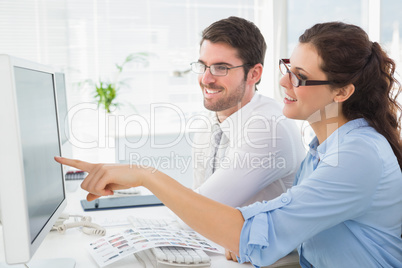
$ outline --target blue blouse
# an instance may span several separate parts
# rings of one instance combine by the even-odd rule
[[[310,150],[296,175],[295,186],[277,198],[270,201],[259,202],[239,209],[242,213],[245,220],[241,233],[239,262],[250,262],[257,267],[271,264],[298,247],[301,267],[402,267],[402,174],[396,158],[387,140],[377,132],[363,119],[357,119],[347,123],[338,129],[320,145],[315,137],[310,145]]]

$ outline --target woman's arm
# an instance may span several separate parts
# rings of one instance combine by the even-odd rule
[[[85,190],[89,192],[87,199],[93,200],[101,196],[112,195],[114,190],[128,188],[138,186],[143,186],[147,188],[156,195],[159,199],[185,222],[196,231],[202,235],[228,249],[238,255],[240,236],[244,221],[242,214],[239,210],[204,197],[185,187],[167,175],[154,169],[131,165],[92,164],[78,160],[56,157],[57,162],[80,169],[89,173],[81,186]]]
[[[192,190],[183,186],[180,183],[161,172],[157,172],[150,174],[144,182],[143,186],[147,188],[157,196],[161,201],[181,218],[185,222],[196,231],[209,239],[238,254],[240,235],[244,221],[243,217],[240,211],[229,206],[214,201],[196,193]]]

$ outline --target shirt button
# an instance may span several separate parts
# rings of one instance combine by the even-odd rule
[[[284,203],[288,202],[288,198],[287,197],[283,197],[281,200],[283,204]]]

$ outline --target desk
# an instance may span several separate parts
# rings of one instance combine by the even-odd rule
[[[87,251],[85,246],[97,239],[97,237],[87,235],[76,229],[68,229],[65,234],[61,234],[54,232],[49,233],[35,254],[32,260],[37,260],[49,258],[73,258],[76,262],[76,268],[94,268],[98,267],[95,262]],[[93,217],[95,223],[101,223],[100,221],[107,219],[119,221],[124,219],[129,215],[147,216],[148,215],[160,215],[160,217],[171,217],[172,214],[168,208],[163,206],[123,209],[107,210],[92,212],[84,212],[81,207],[80,200],[84,198],[86,194],[83,190],[79,189],[74,192],[67,194],[67,206],[65,212],[71,214],[87,215]],[[239,264],[231,261],[227,261],[224,255],[209,253],[211,259],[212,267],[220,268],[231,267],[235,268],[254,267],[250,264]],[[111,268],[142,267],[141,265],[133,255],[131,255],[106,267]],[[112,234],[128,226],[122,226],[120,227],[107,227],[107,234]],[[3,244],[1,240],[0,247],[0,262],[4,262],[4,253]],[[2,231],[1,238],[2,240]]]

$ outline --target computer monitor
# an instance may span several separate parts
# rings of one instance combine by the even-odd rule
[[[38,248],[66,206],[66,198],[62,166],[54,161],[53,157],[61,154],[59,129],[57,115],[57,109],[55,85],[55,75],[52,68],[6,55],[0,55],[0,87],[2,93],[0,99],[0,120],[2,127],[0,134],[0,217],[3,231],[4,253],[6,262],[10,264],[27,263]],[[46,266],[48,260],[43,260],[42,268]],[[75,264],[71,259],[72,268]]]
[[[72,145],[70,142],[70,132],[68,114],[68,107],[66,87],[65,74],[61,72],[56,72],[55,75],[57,99],[58,111],[58,116],[60,129],[61,145],[61,150],[62,154],[66,157],[72,157]]]

